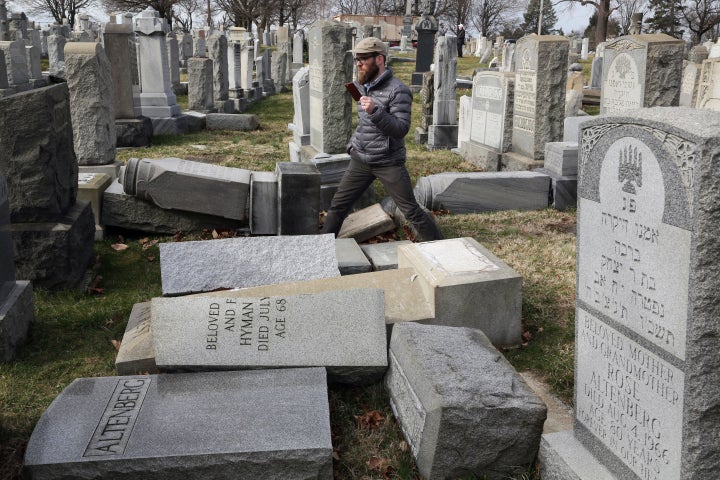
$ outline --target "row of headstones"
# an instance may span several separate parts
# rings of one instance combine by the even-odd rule
[[[526,469],[535,455],[547,409],[494,347],[517,344],[520,333],[520,277],[471,238],[405,245],[397,249],[397,269],[338,277],[335,240],[329,235],[320,236],[248,238],[160,245],[163,291],[191,291],[208,291],[219,285],[257,285],[243,290],[176,298],[159,298],[135,306],[117,358],[120,377],[77,380],[56,399],[35,428],[24,461],[31,474],[78,475],[78,469],[92,468],[111,476],[129,463],[142,474],[167,472],[202,474],[209,467],[216,476],[240,460],[252,460],[258,478],[273,477],[277,463],[283,463],[283,478],[307,478],[332,478],[332,461],[326,381],[364,385],[384,377],[392,406],[422,474],[431,479],[441,474],[516,474]],[[244,421],[218,421],[226,413],[227,404],[249,404]],[[179,372],[254,369],[249,371],[134,376],[138,372]],[[157,432],[188,439],[163,446],[153,440]],[[93,395],[72,398],[79,385],[92,384]],[[199,402],[203,402],[203,426],[192,420]],[[53,440],[70,426],[75,434],[62,443]],[[168,424],[155,408],[160,405],[174,419]],[[389,350],[385,326],[394,323]],[[445,270],[450,278],[443,279],[437,272]],[[484,302],[479,298],[496,298],[498,302]],[[459,297],[479,300],[458,302]]]

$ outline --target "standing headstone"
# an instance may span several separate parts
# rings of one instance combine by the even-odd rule
[[[472,163],[481,167],[486,171],[498,171],[500,167],[500,160],[501,154],[509,151],[512,132],[513,100],[515,75],[510,73],[485,71],[477,73],[473,79],[471,125],[469,139],[460,146],[460,153],[463,158]]]
[[[70,93],[70,109],[73,131],[73,142],[77,159],[79,165],[106,165],[115,162],[116,135],[115,126],[115,95],[111,72],[111,66],[102,46],[98,43],[72,42],[66,45],[65,52],[68,88]]]
[[[457,137],[458,133],[457,118],[456,81],[457,48],[454,35],[438,37],[435,51],[434,86],[434,92],[432,124],[428,127],[428,141],[427,146],[429,150],[454,148],[457,144]]]
[[[583,60],[587,60],[588,59],[589,49],[589,37],[588,39],[587,37],[582,39],[581,50],[580,58]]]
[[[682,74],[682,59],[684,47],[683,41],[664,34],[650,34],[625,36],[606,43],[604,50],[603,78],[600,109],[600,114],[618,114],[633,109],[657,106],[678,106]]]
[[[277,88],[283,89],[284,79],[286,75],[287,63],[287,54],[279,50],[274,53],[271,57],[271,61],[270,76],[273,80]]]
[[[561,36],[531,34],[520,39],[516,44],[515,59],[515,74],[512,141],[511,151],[502,155],[502,168],[508,170],[527,170],[541,166],[544,156],[545,142],[561,141],[565,111],[565,86],[567,75],[568,40]]]
[[[122,24],[107,24],[104,29],[103,36],[105,51],[110,63],[112,83],[114,87],[115,99],[114,107],[115,115],[116,147],[148,146],[153,136],[152,123],[148,118],[136,118],[134,104],[132,64],[130,44],[132,33],[132,25]]]
[[[228,56],[227,37],[223,34],[219,32],[214,32],[207,40],[208,56],[213,62],[213,86],[215,105],[219,112],[224,113],[233,113],[233,102],[228,102],[229,96],[228,65]]]
[[[253,76],[254,54],[254,44],[252,39],[248,39],[242,44],[241,55],[240,81],[240,85],[243,90],[249,93],[253,87]]]
[[[205,35],[205,30],[199,30],[196,37],[194,37],[193,54],[192,56],[202,58],[206,57],[206,51],[207,49]]]
[[[182,67],[186,67],[188,59],[193,56],[193,39],[191,33],[186,33],[178,35],[179,59],[180,63]]]
[[[134,28],[138,41],[138,55],[141,92],[139,97],[142,115],[152,118],[165,118],[178,117],[182,111],[177,103],[176,97],[171,88],[165,33],[167,26],[166,20],[159,17],[158,12],[148,7],[134,18]]]
[[[429,70],[433,60],[435,45],[435,37],[438,30],[439,23],[434,14],[434,2],[423,2],[422,5],[426,8],[421,12],[421,16],[415,27],[417,34],[417,44],[415,72],[412,74],[411,81],[412,86],[419,88],[422,84],[423,74]]]
[[[16,92],[14,88],[9,88],[7,77],[7,73],[5,60],[5,56],[4,52],[0,49],[0,98],[14,94]]]
[[[42,86],[46,86],[46,82],[43,78],[42,74],[40,49],[38,46],[26,44],[25,49],[28,73],[28,78],[32,88],[38,88]]]
[[[719,333],[716,302],[720,280],[711,261],[720,249],[716,228],[720,202],[715,160],[719,154],[720,113],[683,108],[639,109],[624,117],[599,118],[582,124],[578,194],[577,309],[575,351],[575,412],[574,433],[545,435],[541,448],[542,478],[572,478],[566,472],[606,470],[605,478],[637,478],[682,479],[712,477],[720,466],[720,454],[711,433],[720,430],[720,417],[714,414],[720,381],[720,356],[715,344]],[[590,460],[578,465],[576,460],[584,456]]]
[[[715,110],[720,110],[720,57],[704,59],[700,72],[696,73],[698,85],[697,90],[695,107],[700,108],[705,108]]]
[[[297,31],[293,36],[293,52],[292,63],[295,68],[300,68],[304,65],[303,55],[303,51],[304,35],[302,31]]]
[[[7,16],[6,0],[0,0],[0,41],[9,41],[10,39],[9,30],[9,26]]]
[[[294,112],[293,123],[291,129],[294,135],[293,140],[298,147],[310,144],[310,113],[309,105],[310,99],[309,76],[309,67],[302,67],[295,75],[293,79],[293,96]]]
[[[0,173],[7,178],[17,276],[48,288],[73,288],[81,281],[93,256],[95,224],[90,204],[76,201],[78,186],[78,166],[74,150],[68,87],[63,83],[19,93],[0,100]]]
[[[30,325],[34,320],[34,315],[32,286],[29,281],[16,281],[13,248],[13,242],[10,221],[9,202],[7,185],[4,177],[0,172],[0,362],[8,362],[13,359],[16,348],[26,337]]]
[[[305,34],[302,30],[298,30],[293,36],[293,68],[300,68],[304,65],[303,54],[303,44],[305,41]]]
[[[309,36],[309,48],[310,58],[309,67],[310,111],[310,143],[317,151],[332,154],[344,152],[352,129],[352,99],[347,93],[344,84],[351,81],[352,72],[351,55],[348,51],[351,47],[351,29],[343,24],[328,20],[318,20],[311,26]]]
[[[458,138],[457,151],[459,153],[462,145],[468,141],[470,137],[472,118],[472,97],[464,95],[459,98]]]
[[[231,37],[228,43],[228,78],[229,98],[236,99],[243,97],[241,76],[242,60],[242,41],[235,39],[231,32]]]
[[[31,477],[49,479],[93,477],[100,478],[119,478],[131,471],[134,478],[237,478],[239,468],[247,478],[332,479],[332,448],[327,393],[326,374],[322,368],[255,371],[84,378],[74,380],[53,402],[38,422],[26,450],[24,464]],[[228,414],[240,410],[243,414]]]
[[[0,42],[0,49],[4,54],[7,73],[7,77],[9,85],[19,91],[24,91],[31,88],[29,81],[26,52],[25,51],[25,44],[23,40],[15,40],[17,41]]]
[[[690,62],[687,62],[683,69],[683,74],[680,92],[679,106],[690,107],[694,107],[697,102],[697,96],[699,89],[702,65]]]
[[[289,29],[287,25],[282,25],[284,26],[279,26],[277,30],[277,44],[281,44],[287,42],[289,39]]]
[[[166,39],[167,50],[169,66],[170,83],[173,88],[177,88],[180,84],[180,69],[179,46],[177,37],[175,33],[171,32],[167,34]]]

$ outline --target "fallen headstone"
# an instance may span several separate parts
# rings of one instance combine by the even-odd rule
[[[362,245],[361,248],[364,253],[370,261],[375,271],[379,271],[398,268],[397,252],[397,248],[402,245],[413,243],[407,239],[402,241],[388,242]]]
[[[370,262],[361,249],[355,239],[351,238],[339,238],[335,240],[336,256],[338,261],[338,265],[341,275],[347,275],[371,272],[372,268]]]
[[[160,243],[161,274],[163,295],[169,296],[223,289],[245,287],[293,281],[339,276],[337,260],[335,256],[335,241],[332,234],[318,235],[258,237],[232,238],[204,241]]]
[[[497,347],[510,347],[519,345],[521,333],[521,292],[522,278],[519,274],[473,239],[467,237],[404,245],[398,247],[398,268],[415,268],[428,300],[433,308],[433,324],[440,325],[479,328]]]
[[[116,369],[119,375],[131,375],[145,373],[156,373],[158,369],[154,360],[154,355],[150,356],[146,354],[154,349],[154,345],[151,327],[151,302],[141,302],[133,306],[120,346],[115,362]]]
[[[394,327],[389,350],[389,367],[385,382],[393,410],[417,463],[420,474],[427,479],[461,478],[471,474],[481,478],[501,479],[523,474],[532,463],[536,455],[546,415],[546,407],[504,357],[492,345],[483,333],[474,329],[403,323]]]
[[[206,117],[206,126],[208,130],[222,130],[245,131],[250,131],[258,129],[260,126],[257,116],[250,114],[213,113],[209,113]]]
[[[385,212],[380,204],[377,203],[373,205],[352,213],[346,217],[338,234],[338,238],[353,238],[358,242],[365,241],[378,235],[395,229],[395,224],[391,216]]]
[[[330,378],[341,383],[358,384],[377,380],[384,372],[387,366],[386,337],[383,292],[377,289],[358,289],[291,296],[255,297],[215,297],[199,296],[175,298],[156,298],[152,300],[152,332],[155,344],[156,363],[161,370],[198,370],[327,366]]]
[[[117,179],[104,191],[102,205],[102,225],[157,234],[173,234],[177,232],[199,232],[206,229],[211,230],[235,230],[243,226],[243,222],[222,217],[179,210],[167,210],[133,195],[126,194]]]
[[[511,172],[484,172],[456,173],[448,172],[419,178],[415,190],[415,196],[420,204],[431,210],[447,210],[451,213],[474,213],[486,211],[509,210],[530,210],[546,208],[548,204],[548,196],[550,182],[547,176],[533,172],[523,171]]]
[[[29,477],[46,479],[83,478],[121,478],[129,475],[134,478],[237,478],[239,470],[245,478],[332,479],[332,451],[325,372],[320,368],[306,369],[218,372],[187,374],[87,378],[76,379],[53,401],[36,426],[25,453],[24,470]]]
[[[130,158],[127,162],[122,183],[125,192],[152,202],[162,208],[188,211],[224,217],[241,221],[247,221],[247,207],[249,196],[250,170],[234,168],[185,160],[177,158],[147,159]]]

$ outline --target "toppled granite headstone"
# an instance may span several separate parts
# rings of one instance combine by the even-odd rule
[[[533,462],[539,445],[546,414],[546,407],[504,357],[493,346],[483,333],[476,329],[447,327],[407,322],[395,325],[390,343],[388,372],[385,381],[392,407],[423,477],[430,480],[463,477],[469,474],[482,478],[503,479],[522,474]]]
[[[299,280],[315,279],[339,276],[337,260],[335,256],[335,241],[332,234],[316,235],[233,238],[204,241],[169,243],[160,244],[161,273],[163,294],[169,296],[231,288],[246,287]]]
[[[377,289],[358,289],[311,294],[264,297],[218,297],[198,296],[174,298],[156,298],[152,300],[152,331],[155,345],[156,363],[161,370],[215,370],[322,366],[327,367],[331,380],[343,383],[358,384],[377,380],[384,372],[387,365],[386,336],[383,292]]]
[[[162,208],[188,211],[213,215],[246,222],[251,171],[247,170],[185,160],[177,158],[147,159],[130,158],[126,165],[122,182],[125,192],[152,202]]]
[[[32,478],[55,479],[80,478],[144,478],[163,479],[237,478],[239,470],[245,478],[332,479],[332,449],[325,373],[322,368],[301,369],[86,378],[76,379],[56,398],[38,422],[28,445],[24,462],[25,474]]]

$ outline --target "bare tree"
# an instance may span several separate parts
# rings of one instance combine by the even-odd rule
[[[696,43],[700,43],[706,33],[716,31],[720,23],[720,3],[716,0],[689,0],[683,3],[682,16],[685,24],[692,33],[692,40]],[[717,33],[712,36],[716,37]]]
[[[95,0],[21,0],[16,3],[25,6],[28,12],[34,15],[43,15],[49,13],[58,24],[62,24],[63,18],[67,18],[71,29],[75,26],[75,17],[83,10],[95,5]]]
[[[173,24],[176,30],[184,32],[191,32],[195,24],[203,24],[202,18],[208,16],[207,7],[204,0],[177,0],[176,7],[174,13],[174,19]],[[210,15],[211,17],[217,12],[211,5]]]
[[[502,29],[503,23],[509,20],[511,16],[516,16],[522,8],[517,0],[475,0],[472,10],[469,23],[483,35],[487,36],[494,32]]]
[[[614,17],[618,23],[620,35],[626,35],[630,34],[631,20],[632,13],[642,13],[644,18],[649,11],[647,0],[618,0],[618,4]]]
[[[166,19],[171,27],[174,16],[173,8],[178,0],[102,0],[103,5],[110,11],[122,11],[139,12],[149,7],[159,12],[159,16]]]
[[[583,6],[590,5],[596,9],[597,15],[597,22],[595,32],[595,43],[596,45],[606,40],[608,31],[608,19],[618,7],[618,0],[558,0],[553,4],[568,3],[576,3]]]

